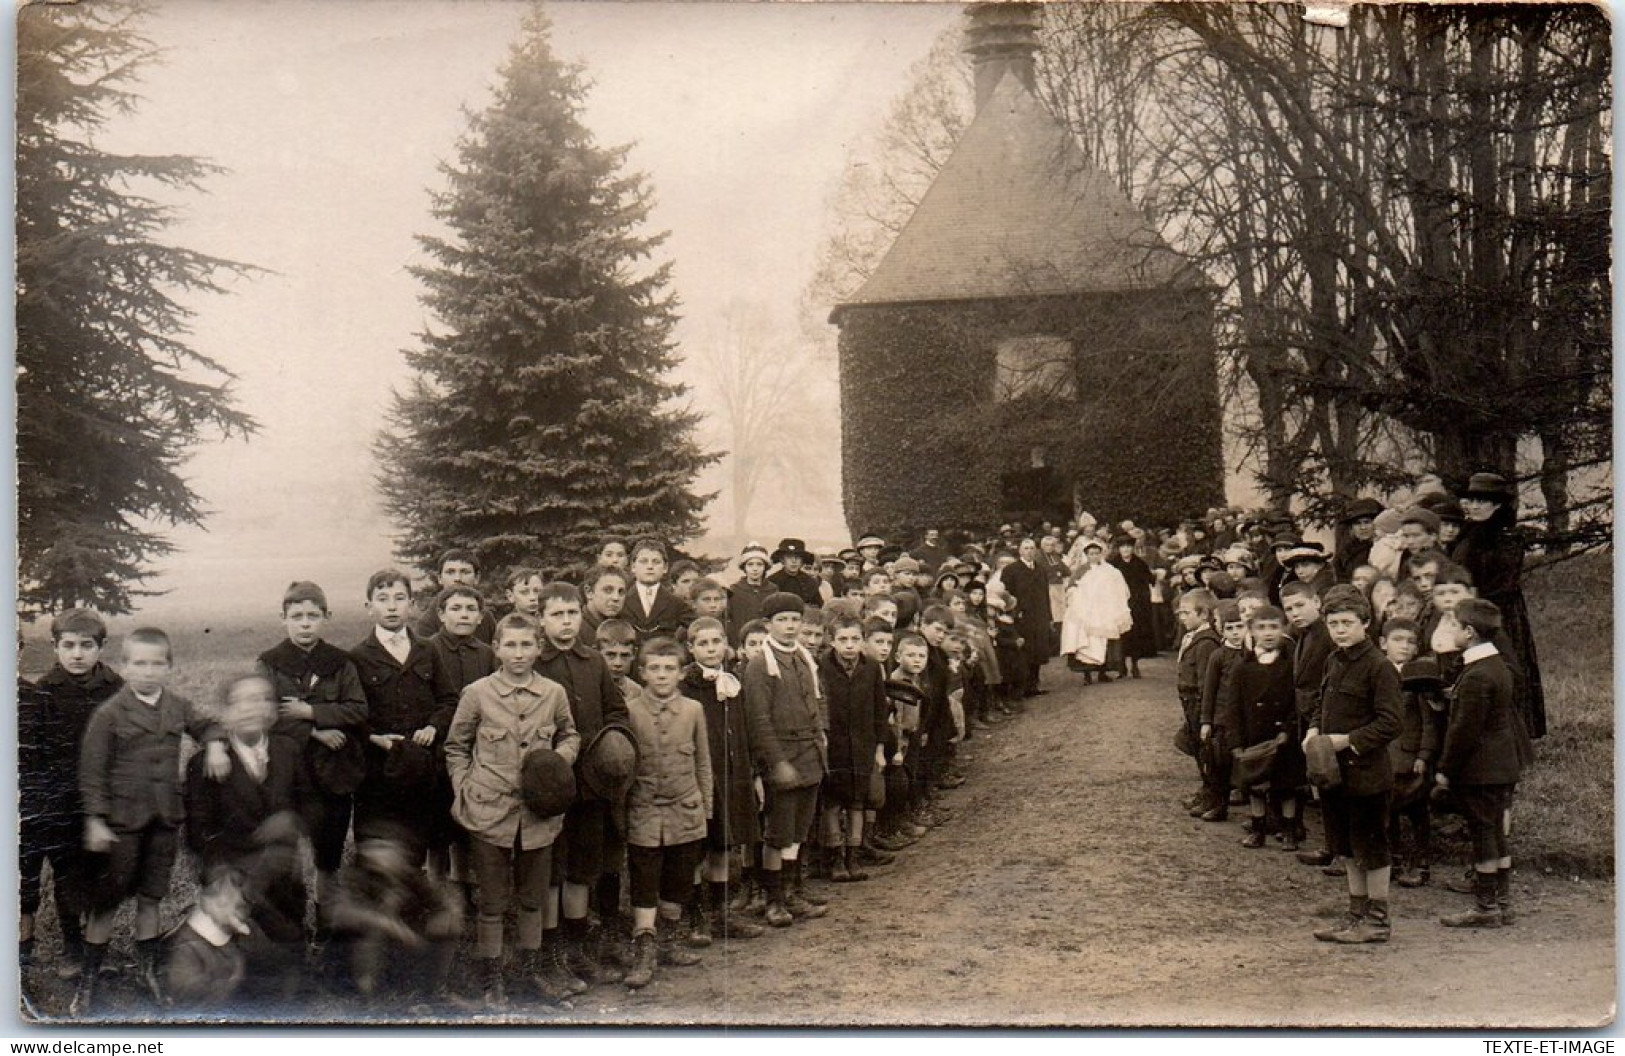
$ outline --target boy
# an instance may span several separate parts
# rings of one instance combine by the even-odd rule
[[[935,804],[936,793],[950,773],[948,769],[952,751],[951,743],[956,733],[950,708],[951,668],[944,646],[953,624],[952,611],[945,606],[932,605],[920,615],[920,633],[927,643],[928,654],[923,686],[926,696],[920,718],[919,764],[915,776],[916,817],[920,824],[935,827],[951,820],[952,812]]]
[[[628,703],[641,693],[641,686],[631,678],[637,653],[636,632],[628,622],[613,618],[600,624],[596,650],[603,659],[621,694],[623,702]]]
[[[870,568],[862,575],[863,594],[866,598],[879,597],[890,598],[893,587],[891,576],[883,567],[875,566]]]
[[[539,619],[540,609],[540,597],[544,584],[544,578],[538,570],[520,565],[510,570],[505,579],[505,594],[509,607],[509,611],[522,614],[534,620]]]
[[[1321,688],[1327,660],[1333,647],[1322,618],[1321,596],[1312,584],[1301,579],[1284,582],[1280,589],[1281,605],[1291,629],[1294,694],[1298,720],[1298,731],[1290,740],[1300,741],[1319,709]],[[1328,845],[1320,850],[1299,852],[1299,860],[1306,864],[1324,866],[1331,864],[1335,858]],[[1307,838],[1300,816],[1283,835],[1286,850],[1297,851],[1297,846]]]
[[[576,799],[565,813],[563,831],[555,846],[553,876],[543,939],[541,973],[572,993],[582,993],[590,981],[619,982],[619,973],[598,961],[596,937],[589,934],[588,916],[591,892],[605,870],[606,850],[618,837],[611,818],[618,805],[592,797],[578,784]],[[565,688],[576,731],[586,745],[607,725],[628,725],[628,709],[619,683],[602,656],[579,642],[582,607],[579,591],[569,583],[554,583],[545,588],[540,597],[542,644],[533,670]],[[619,906],[600,907],[601,914],[613,920]]]
[[[768,551],[758,543],[750,542],[742,550],[737,564],[745,576],[728,588],[727,625],[730,644],[737,647],[741,644],[741,632],[745,625],[759,618],[762,602],[779,588],[768,582],[766,577],[770,563]]]
[[[203,879],[196,908],[168,938],[163,988],[173,1008],[200,1013],[227,1007],[247,976],[247,960],[241,948],[240,937],[251,933],[240,879],[232,870],[221,870]]]
[[[930,830],[914,820],[916,783],[913,772],[918,763],[921,713],[925,705],[925,674],[929,656],[929,645],[917,632],[909,631],[897,637],[895,648],[895,667],[884,685],[888,700],[890,733],[887,739],[886,801],[877,818],[885,841],[878,846],[889,851],[910,845]]]
[[[95,709],[124,686],[123,679],[100,660],[107,633],[102,617],[87,609],[73,608],[54,616],[50,629],[55,657],[53,667],[19,701],[20,872],[21,876],[20,963],[25,969],[32,961],[35,916],[40,904],[42,866],[51,862],[56,912],[61,929],[63,956],[56,969],[59,979],[77,978],[83,954],[82,915],[86,908],[86,864],[82,848],[84,824],[75,796],[62,794],[77,769],[81,739]]]
[[[869,807],[870,781],[876,768],[883,768],[888,708],[882,668],[864,655],[864,629],[861,619],[841,616],[833,622],[831,648],[819,662],[820,683],[826,694],[828,720],[829,766],[825,780],[824,845],[831,879],[836,882],[862,881],[868,878],[858,859],[864,840],[864,811]]]
[[[775,927],[787,927],[798,918],[814,919],[826,915],[827,908],[807,898],[799,852],[811,829],[818,791],[825,772],[826,744],[821,726],[821,699],[814,660],[797,641],[806,604],[798,595],[782,591],[769,596],[762,607],[769,633],[761,653],[747,664],[742,681],[751,748],[765,793],[762,869],[760,878],[767,895],[766,922]],[[787,868],[791,875],[788,892],[782,874]]]
[[[330,614],[324,591],[312,581],[290,583],[282,598],[282,618],[286,640],[258,656],[259,669],[271,680],[279,706],[273,736],[289,739],[300,748],[303,774],[300,809],[306,834],[311,844],[316,870],[316,925],[312,941],[319,945],[329,937],[328,916],[352,816],[354,794],[365,772],[365,744],[368,704],[358,671],[347,653],[320,637]]]
[[[679,947],[676,937],[693,889],[694,874],[703,857],[707,826],[713,810],[713,776],[703,707],[681,693],[682,647],[672,638],[654,638],[643,644],[638,661],[645,692],[628,708],[638,748],[637,771],[627,803],[627,851],[633,911],[634,964],[624,979],[628,989],[639,989],[651,983],[657,964],[691,966],[700,963],[700,957]]]
[[[582,586],[586,594],[582,617],[582,625],[578,635],[583,645],[597,647],[596,635],[598,627],[607,620],[620,620],[631,581],[625,570],[617,566],[599,565],[590,571]]]
[[[1221,643],[1212,626],[1213,595],[1205,589],[1183,593],[1176,606],[1175,617],[1183,631],[1176,662],[1176,690],[1187,737],[1196,757],[1201,784],[1196,793],[1185,801],[1184,808],[1195,817],[1214,806],[1210,772],[1202,764],[1201,752],[1198,746],[1203,734],[1203,680],[1209,657]]]
[[[681,600],[692,603],[692,590],[702,576],[699,566],[693,560],[683,559],[672,563],[668,571],[668,579],[673,593]]]
[[[722,621],[727,619],[729,597],[727,589],[717,580],[705,576],[694,583],[691,590],[691,605],[695,619],[708,618]]]
[[[913,840],[897,833],[884,811],[886,805],[865,811],[866,837],[863,857],[866,864],[890,864],[892,853],[912,844]],[[883,620],[871,618],[863,621],[864,649],[866,657],[878,665],[884,677],[891,668],[894,633],[890,624]],[[892,759],[900,750],[891,699],[888,694],[882,735],[877,746],[877,756],[884,780]],[[888,822],[882,825],[883,816]]]
[[[742,854],[744,862],[753,863],[760,840],[758,804],[754,787],[749,735],[739,679],[725,669],[728,646],[724,625],[716,618],[702,617],[690,624],[688,635],[692,662],[684,669],[681,690],[685,696],[702,704],[713,772],[713,803],[706,833],[704,870],[705,888],[691,904],[692,945],[709,945],[714,924],[726,938],[753,938],[762,935],[763,928],[730,912],[728,887],[730,855]],[[753,866],[747,865],[740,885],[745,888],[754,882]],[[740,902],[748,903],[748,893]]]
[[[123,686],[97,707],[87,725],[80,748],[78,774],[84,821],[84,849],[99,858],[85,930],[81,971],[68,1014],[79,1019],[92,1013],[97,981],[119,906],[132,895],[136,896],[135,933],[137,957],[143,981],[154,1000],[163,1003],[158,961],[160,938],[159,904],[167,893],[184,815],[180,766],[183,734],[205,745],[204,771],[211,780],[222,780],[230,769],[222,729],[191,703],[165,688],[173,669],[169,636],[156,628],[139,628],[127,636],[121,646]]]
[[[912,558],[905,555],[898,558],[891,568],[892,582],[892,598],[896,601],[898,609],[897,625],[901,627],[912,626],[923,605],[922,597],[916,588],[916,577],[919,571],[919,564]]]
[[[798,642],[815,660],[819,658],[823,649],[826,635],[825,618],[821,609],[809,609],[804,615],[798,635]]]
[[[1229,731],[1219,724],[1218,702],[1221,688],[1247,655],[1247,623],[1240,606],[1231,601],[1218,605],[1215,618],[1221,635],[1221,646],[1211,652],[1204,669],[1201,707],[1200,750],[1206,749],[1210,772],[1209,800],[1213,805],[1198,815],[1202,821],[1219,822],[1227,820],[1230,801],[1231,756],[1232,742]]]
[[[627,570],[629,562],[629,544],[626,539],[616,536],[605,537],[595,558],[596,565]]]
[[[430,638],[440,630],[442,625],[438,603],[445,590],[453,588],[465,588],[474,592],[480,603],[479,619],[472,633],[480,641],[488,645],[494,632],[495,620],[478,591],[480,568],[473,550],[454,548],[446,551],[440,558],[437,576],[439,592],[433,599],[437,604],[426,612],[415,628],[420,638]]]
[[[408,835],[415,863],[422,864],[432,844],[439,846],[447,831],[437,817],[450,806],[437,779],[438,763],[434,749],[442,743],[456,704],[454,698],[437,696],[434,655],[424,642],[414,639],[405,621],[412,605],[410,579],[398,570],[374,572],[367,584],[367,608],[374,621],[373,631],[350,651],[367,701],[366,771],[355,794],[354,829],[357,842],[388,829]]]
[[[765,646],[768,631],[767,622],[759,618],[744,624],[740,630],[740,653],[735,665],[737,674],[741,675],[748,663],[760,655]]]
[[[1236,749],[1248,748],[1273,740],[1278,747],[1269,771],[1259,783],[1242,787],[1240,773],[1235,774],[1236,785],[1249,796],[1248,834],[1241,843],[1248,849],[1262,848],[1266,843],[1267,808],[1276,807],[1289,834],[1297,828],[1298,790],[1305,782],[1304,756],[1298,746],[1292,663],[1285,653],[1285,618],[1279,609],[1267,605],[1255,612],[1248,626],[1254,642],[1254,651],[1233,668],[1232,677],[1220,687],[1215,726],[1228,732]]]
[[[691,618],[688,604],[676,595],[666,583],[667,559],[665,546],[658,540],[646,537],[635,541],[631,551],[631,566],[634,588],[628,592],[623,616],[633,627],[641,643],[654,636],[675,637]]]
[[[1388,746],[1396,794],[1390,811],[1389,836],[1391,852],[1401,847],[1402,820],[1410,821],[1413,849],[1393,879],[1402,887],[1412,888],[1426,885],[1431,877],[1431,827],[1430,800],[1432,760],[1437,756],[1441,733],[1439,720],[1443,709],[1437,660],[1416,661],[1420,631],[1413,621],[1392,619],[1383,626],[1378,644],[1384,655],[1400,674],[1402,693],[1400,734]],[[1420,792],[1401,806],[1400,795],[1410,787]]]
[[[1466,816],[1473,847],[1473,908],[1440,919],[1445,926],[1492,928],[1514,923],[1511,891],[1510,810],[1517,780],[1532,757],[1527,731],[1515,709],[1515,681],[1512,671],[1493,640],[1501,628],[1501,611],[1490,602],[1470,597],[1456,604],[1457,642],[1463,660],[1435,777],[1438,787],[1453,790]]]
[[[1328,848],[1345,863],[1350,902],[1347,915],[1337,925],[1314,932],[1316,939],[1342,944],[1385,943],[1392,932],[1387,904],[1391,861],[1388,839],[1388,817],[1393,778],[1388,746],[1401,730],[1401,693],[1398,671],[1366,637],[1371,618],[1369,603],[1355,587],[1340,584],[1326,593],[1323,622],[1335,649],[1325,664],[1324,689],[1315,718],[1302,743],[1324,733],[1336,753],[1341,782],[1320,792]]]
[[[899,611],[897,602],[888,594],[883,596],[872,596],[865,599],[861,612],[861,617],[866,620],[874,618],[882,620],[895,629],[899,629],[898,619]]]

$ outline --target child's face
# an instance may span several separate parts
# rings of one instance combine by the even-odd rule
[[[744,563],[744,572],[747,581],[756,584],[761,582],[767,571],[768,563],[758,558],[753,558]]]
[[[1375,534],[1374,518],[1363,517],[1351,522],[1351,534],[1356,540],[1369,541],[1373,539]]]
[[[845,585],[843,597],[854,600],[860,601],[865,597],[861,585],[854,579],[848,579]]]
[[[1479,636],[1474,629],[1464,624],[1456,623],[1450,630],[1457,651],[1463,652],[1479,642]]]
[[[873,613],[875,617],[881,619],[895,627],[898,619],[898,607],[894,601],[888,599],[882,603],[875,606]]]
[[[602,643],[599,647],[599,651],[611,673],[617,677],[624,677],[630,674],[632,668],[635,651],[631,644],[613,643]]]
[[[822,647],[825,635],[825,630],[821,625],[804,621],[800,627],[797,636],[797,642],[810,652],[816,654]]]
[[[1181,604],[1176,608],[1176,615],[1182,628],[1187,632],[1197,630],[1203,622],[1202,614],[1192,606]]]
[[[1427,562],[1411,566],[1411,578],[1425,598],[1432,594],[1439,569],[1438,562]]]
[[[658,551],[643,549],[633,558],[632,572],[636,582],[642,585],[652,585],[660,583],[665,577],[667,568],[666,560]]]
[[[919,642],[906,643],[898,648],[897,656],[898,666],[906,674],[912,676],[917,675],[924,671],[927,663],[927,651]]]
[[[445,562],[441,567],[439,577],[441,587],[462,586],[474,587],[477,582],[477,572],[470,562],[453,560]]]
[[[1375,580],[1377,576],[1377,571],[1374,567],[1367,565],[1357,566],[1351,575],[1351,583],[1358,589],[1365,593],[1369,594],[1370,586]]]
[[[1294,563],[1293,571],[1298,580],[1305,582],[1311,582],[1321,571],[1325,567],[1324,563],[1317,561],[1301,560]]]
[[[1326,616],[1325,622],[1328,633],[1334,645],[1341,649],[1350,647],[1366,639],[1368,621],[1361,619],[1356,613],[1347,611],[1338,611]]]
[[[880,664],[885,665],[890,659],[893,637],[890,632],[877,632],[868,636],[864,641],[864,648],[871,659]]]
[[[768,626],[770,636],[782,646],[790,646],[797,642],[803,621],[802,614],[794,612],[779,612],[769,619]]]
[[[127,642],[124,647],[121,675],[135,692],[150,694],[162,688],[171,674],[172,666],[168,648],[161,643]]]
[[[1237,602],[1240,613],[1244,621],[1250,621],[1253,615],[1264,606],[1265,602],[1258,598],[1242,598]]]
[[[722,618],[726,614],[727,604],[727,596],[725,591],[714,589],[709,589],[702,592],[693,599],[693,608],[698,617]]]
[[[955,595],[948,600],[949,608],[957,614],[963,614],[967,612],[968,608],[966,601],[963,595]]]
[[[76,676],[85,674],[94,668],[101,655],[102,645],[93,636],[71,632],[65,632],[57,637],[54,647],[56,660],[68,673]]]
[[[741,647],[744,656],[747,661],[752,660],[762,652],[767,634],[762,631],[754,631],[744,637]]]
[[[276,723],[277,705],[272,684],[264,678],[246,678],[239,681],[229,689],[220,720],[228,733],[247,743],[255,743]]]
[[[907,568],[894,568],[890,575],[894,590],[903,590],[912,589],[915,584],[915,573]]]
[[[534,617],[540,617],[540,596],[544,587],[540,576],[533,576],[515,583],[507,589],[507,596],[515,611]]]
[[[789,573],[797,573],[802,569],[804,561],[803,557],[798,554],[790,553],[784,555],[782,559],[781,564],[784,570]]]
[[[295,602],[284,607],[282,621],[289,641],[301,649],[311,649],[320,639],[322,630],[329,615],[317,602],[307,600]]]
[[[220,880],[205,887],[200,894],[198,906],[206,916],[228,935],[234,936],[249,933],[251,929],[247,921],[248,910],[246,901],[240,886],[234,880]]]
[[[574,643],[579,632],[581,617],[580,604],[568,599],[549,598],[541,614],[541,623],[542,631],[549,641],[560,647],[566,647]]]
[[[673,581],[673,593],[680,598],[689,599],[693,587],[700,577],[699,572],[692,570],[686,570]]]
[[[1448,548],[1460,536],[1461,526],[1453,521],[1442,521],[1438,537],[1441,547]]]
[[[947,625],[938,621],[932,621],[921,625],[920,630],[929,645],[935,647],[942,647],[949,630]]]
[[[604,545],[598,555],[598,563],[607,566],[626,569],[628,556],[625,545],[619,542],[612,542]]]
[[[1432,603],[1441,613],[1454,614],[1456,608],[1460,602],[1472,596],[1472,590],[1464,584],[1456,583],[1439,583],[1434,585],[1432,592]]]
[[[1281,621],[1274,619],[1263,619],[1253,621],[1249,626],[1253,636],[1255,648],[1265,651],[1272,651],[1280,648],[1281,643],[1284,633],[1284,627]]]
[[[707,628],[690,634],[688,644],[693,660],[704,667],[715,668],[721,665],[726,657],[727,638],[720,628]]]
[[[396,582],[377,587],[368,598],[368,609],[377,626],[392,632],[404,628],[411,606],[411,592],[404,583]]]
[[[466,637],[474,633],[480,624],[482,612],[480,602],[473,598],[459,595],[450,598],[440,607],[439,614],[442,628],[449,634],[456,637]]]
[[[681,664],[678,657],[670,656],[651,656],[643,659],[640,665],[641,680],[644,687],[653,697],[666,698],[675,694],[681,674]]]
[[[1423,604],[1420,598],[1407,594],[1396,594],[1389,603],[1388,612],[1388,617],[1416,620],[1420,617]]]
[[[891,591],[891,577],[882,570],[874,570],[865,580],[865,595],[877,597],[889,595]]]
[[[1247,567],[1240,562],[1233,561],[1225,563],[1225,571],[1234,579],[1239,580],[1247,577],[1248,573]]]
[[[540,645],[535,632],[521,628],[510,628],[502,631],[495,647],[495,654],[504,674],[521,681],[529,676],[540,653]]]
[[[1401,526],[1399,534],[1402,548],[1412,553],[1416,553],[1433,548],[1437,545],[1437,535],[1427,530],[1425,526],[1412,522]]]
[[[863,650],[864,642],[860,627],[848,625],[838,628],[832,639],[832,649],[838,660],[847,664],[854,663]]]
[[[1293,628],[1302,629],[1312,626],[1320,617],[1321,601],[1310,593],[1298,593],[1282,599],[1282,609]]]
[[[985,591],[979,588],[972,588],[966,595],[970,606],[981,608],[985,603],[986,598]]]
[[[626,583],[616,576],[605,575],[594,584],[588,599],[588,605],[598,614],[606,618],[618,617],[623,610],[627,589]]]
[[[945,639],[944,648],[951,661],[962,661],[968,653],[968,645],[964,639],[956,636],[950,636]]]
[[[1222,635],[1224,644],[1232,648],[1241,648],[1245,643],[1247,627],[1245,620],[1236,620],[1223,624]]]
[[[1416,657],[1418,651],[1417,634],[1407,628],[1391,629],[1382,635],[1381,644],[1385,656],[1393,664],[1402,665],[1411,661]]]

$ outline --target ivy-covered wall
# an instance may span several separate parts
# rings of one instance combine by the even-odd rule
[[[1035,453],[1076,489],[1078,502],[1098,517],[1167,525],[1223,502],[1222,434],[1209,296],[1198,290],[926,305],[845,306],[838,311],[842,413],[843,495],[848,526],[855,535],[871,531],[904,538],[925,527],[982,531],[1038,511],[1006,508],[1000,476],[1032,467]],[[1043,335],[1070,342],[1075,391],[1068,400],[1038,394],[994,402],[997,348],[1005,338]]]

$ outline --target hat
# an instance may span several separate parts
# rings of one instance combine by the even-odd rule
[[[838,555],[843,562],[852,563],[861,562],[862,556],[856,548],[848,548],[839,551]]]
[[[781,613],[790,612],[800,615],[805,613],[806,606],[804,601],[797,595],[789,592],[780,591],[769,595],[764,599],[761,609],[761,619],[768,620]]]
[[[1304,745],[1307,774],[1310,783],[1318,789],[1336,788],[1342,780],[1336,752],[1333,748],[1330,736],[1317,733],[1314,737],[1308,738]]]
[[[956,589],[959,585],[960,573],[959,569],[948,569],[946,568],[939,571],[936,575],[934,582],[935,587],[940,589],[944,580],[952,578]]]
[[[1173,568],[1176,573],[1181,573],[1187,571],[1192,571],[1198,569],[1203,564],[1203,558],[1198,555],[1187,555],[1174,562]]]
[[[1438,516],[1442,522],[1463,524],[1466,519],[1464,511],[1459,502],[1453,498],[1441,497],[1428,503],[1428,508]]]
[[[1440,527],[1441,521],[1438,515],[1425,507],[1419,506],[1412,506],[1403,512],[1400,524],[1418,524],[1425,528],[1430,534],[1438,534]]]
[[[1125,534],[1117,534],[1112,537],[1111,544],[1114,548],[1124,546],[1135,546],[1135,541],[1132,537]]]
[[[1221,561],[1227,565],[1232,563],[1239,564],[1249,569],[1256,568],[1256,559],[1251,550],[1244,546],[1233,546],[1228,548],[1219,555]]]
[[[897,545],[883,546],[877,556],[877,560],[883,564],[896,561],[903,553],[902,547]]]
[[[314,740],[310,741],[310,757],[315,783],[329,795],[346,796],[353,794],[360,786],[366,774],[365,739],[353,734],[346,734],[344,744],[336,749],[329,749]]]
[[[1403,665],[1400,670],[1401,685],[1404,690],[1423,692],[1437,691],[1444,688],[1443,678],[1437,659],[1433,657],[1421,657],[1412,660]]]
[[[844,566],[845,560],[832,551],[823,552],[818,555],[818,561],[820,565],[827,565]]]
[[[526,752],[521,765],[520,786],[521,797],[525,807],[538,817],[550,818],[562,815],[574,801],[576,790],[575,776],[571,765],[557,752],[551,748],[539,747]]]
[[[1302,541],[1295,534],[1288,532],[1275,535],[1271,541],[1271,546],[1272,550],[1285,548],[1289,549],[1298,547]]]
[[[1012,524],[1006,523],[1007,524],[1002,524],[998,530],[1000,534],[1013,534],[1016,530]]]
[[[805,560],[809,555],[803,540],[795,538],[786,538],[781,540],[777,548],[771,556],[774,563],[782,562],[784,556],[797,555]]]
[[[596,799],[617,802],[624,797],[635,775],[637,759],[637,749],[634,735],[628,727],[619,723],[610,723],[603,726],[584,747],[577,762],[576,770],[584,799]]]
[[[1374,519],[1374,528],[1377,534],[1381,536],[1391,535],[1398,531],[1403,521],[1403,512],[1396,508],[1388,508],[1379,513]]]
[[[758,559],[767,564],[773,563],[765,547],[755,542],[750,542],[742,549],[738,562],[738,567],[742,570],[749,561]]]
[[[884,548],[886,545],[885,540],[878,536],[873,534],[867,534],[860,538],[855,545],[857,549],[868,547]]]
[[[1486,500],[1501,503],[1509,502],[1515,495],[1514,489],[1502,475],[1491,472],[1479,472],[1471,475],[1467,488],[1461,498]]]
[[[1104,550],[1105,544],[1097,537],[1091,536],[1086,538],[1082,545],[1082,550],[1086,552],[1091,549],[1097,549]]]
[[[429,785],[437,774],[436,759],[433,751],[408,738],[398,741],[386,754],[383,769],[383,775],[387,783],[399,789],[417,788]]]
[[[922,569],[919,562],[911,556],[904,554],[896,559],[893,566],[893,571],[901,571],[918,572]]]
[[[1355,499],[1347,505],[1339,519],[1339,523],[1347,524],[1364,518],[1375,518],[1383,512],[1384,508],[1377,500],[1365,497]]]
[[[1306,561],[1327,562],[1327,557],[1321,544],[1314,541],[1305,541],[1280,556],[1278,560],[1283,565],[1289,567],[1299,562]]]

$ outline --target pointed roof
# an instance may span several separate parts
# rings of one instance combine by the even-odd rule
[[[1169,247],[1113,183],[1087,163],[1078,144],[1015,76],[1005,75],[979,111],[873,275],[839,307],[869,304],[904,303],[1173,288],[1194,289],[1208,285],[1199,272]]]

